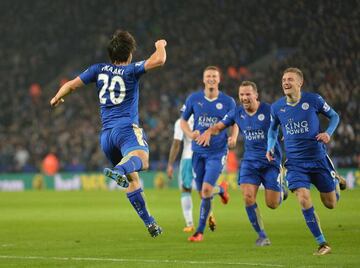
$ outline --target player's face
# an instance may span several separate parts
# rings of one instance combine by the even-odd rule
[[[249,86],[240,86],[239,89],[239,98],[240,102],[243,106],[245,110],[253,110],[256,106],[258,97],[258,93],[254,90],[252,86],[248,85]]]
[[[216,70],[206,70],[203,75],[203,82],[205,86],[205,88],[218,88],[218,86],[220,82],[220,75],[218,71]]]
[[[282,87],[285,95],[289,96],[295,94],[300,91],[303,82],[300,76],[295,73],[291,72],[288,72],[284,74],[282,78]]]

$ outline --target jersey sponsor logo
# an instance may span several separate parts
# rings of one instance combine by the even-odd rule
[[[323,110],[324,112],[328,112],[330,110],[330,106],[325,102],[323,106]]]
[[[292,119],[289,119],[287,124],[285,124],[285,126],[286,134],[289,135],[303,134],[304,133],[309,132],[309,124],[306,120],[302,121],[297,121],[297,122]]]
[[[309,108],[309,104],[306,102],[304,102],[301,107],[302,107],[303,110],[308,110]]]
[[[255,130],[245,130],[244,129],[243,134],[246,140],[250,141],[259,140],[264,140],[265,138],[265,134],[263,130],[262,129],[259,129]]]
[[[242,114],[240,117],[243,119],[245,119],[245,115]]]
[[[281,108],[280,111],[281,112],[286,112],[285,108]]]
[[[218,118],[216,117],[209,117],[205,115],[201,116],[199,116],[198,121],[198,125],[202,127],[206,127],[208,128],[214,125],[218,122]]]
[[[260,114],[259,113],[258,118],[259,121],[263,121],[265,119],[265,115],[264,114]]]
[[[223,108],[223,104],[221,103],[217,103],[216,106],[217,109],[220,110]]]
[[[336,174],[334,170],[333,170],[330,172],[332,177],[335,179],[336,178]]]
[[[201,107],[203,107],[203,103],[201,102],[196,103]]]

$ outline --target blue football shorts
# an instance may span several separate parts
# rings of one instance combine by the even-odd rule
[[[115,128],[104,130],[100,135],[100,141],[101,147],[107,158],[114,166],[120,162],[122,158],[132,151],[137,150],[143,150],[147,152],[149,151],[147,142],[145,134],[141,128],[134,124],[127,124],[127,125],[115,127]]]
[[[217,153],[199,153],[195,152],[193,153],[192,162],[195,178],[196,186],[198,191],[201,191],[203,183],[208,183],[214,187],[222,171],[225,164],[226,160],[227,151],[223,152]]]
[[[258,161],[242,160],[241,165],[240,171],[239,173],[238,184],[251,184],[259,186],[263,183],[264,189],[271,190],[279,192],[281,191],[280,177],[280,167],[269,163],[265,163]]]
[[[286,178],[288,182],[289,189],[293,191],[299,188],[305,188],[310,189],[311,183],[317,188],[319,192],[327,193],[335,190],[336,183],[335,176],[335,170],[331,161],[329,157],[327,156],[322,159],[311,161],[294,161],[288,160],[285,162],[285,166],[287,169],[287,173]]]
[[[194,177],[192,167],[192,159],[190,158],[188,159],[182,159],[180,162],[179,174],[178,178],[180,183],[182,187],[189,190],[192,189],[192,182]]]

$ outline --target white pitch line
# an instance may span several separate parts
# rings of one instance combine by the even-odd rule
[[[231,262],[221,262],[201,261],[197,261],[175,260],[162,260],[140,259],[127,259],[107,258],[103,258],[81,257],[56,257],[34,256],[14,256],[0,255],[0,259],[17,259],[40,260],[49,260],[72,261],[97,261],[120,262],[128,262],[151,263],[176,263],[183,264],[206,265],[244,265],[253,266],[276,267],[284,267],[285,265],[274,264],[256,263]]]

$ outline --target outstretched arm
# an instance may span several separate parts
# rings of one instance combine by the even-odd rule
[[[325,115],[330,119],[328,128],[327,128],[325,132],[321,133],[319,133],[316,137],[316,138],[318,141],[322,141],[324,143],[328,143],[330,140],[332,134],[333,134],[339,123],[339,115],[332,109]]]
[[[180,126],[183,131],[184,132],[186,136],[193,140],[197,138],[200,134],[200,132],[198,130],[192,131],[187,121],[185,121],[182,117],[180,120]]]
[[[167,44],[166,40],[162,39],[155,42],[156,51],[146,60],[144,65],[145,71],[147,71],[164,65],[166,61],[166,50],[165,48]]]
[[[209,146],[211,137],[212,135],[216,135],[220,133],[219,132],[226,128],[226,126],[224,123],[220,122],[218,122],[218,123],[209,128],[194,140],[198,143],[197,144],[204,146]]]
[[[51,106],[55,107],[64,102],[64,100],[63,98],[72,92],[76,89],[81,87],[85,85],[84,84],[80,78],[81,77],[76,77],[76,78],[72,80],[65,83],[58,91],[55,96],[51,99],[50,104]]]
[[[274,156],[273,158],[273,153],[275,145],[277,140],[278,134],[278,123],[275,122],[275,120],[272,120],[268,131],[267,148],[266,158],[267,158],[269,162],[275,160]]]
[[[235,124],[229,129],[231,129],[230,131],[230,135],[228,139],[228,147],[232,149],[233,148],[235,148],[239,132],[239,128],[237,124]]]
[[[173,139],[173,140],[170,151],[168,161],[167,170],[167,174],[170,179],[172,179],[173,175],[173,165],[180,150],[181,141],[176,139]]]

